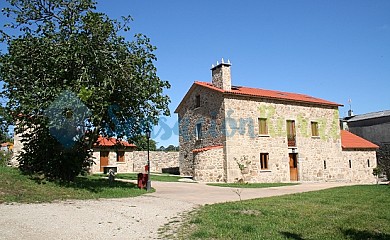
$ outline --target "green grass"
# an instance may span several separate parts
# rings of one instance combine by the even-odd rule
[[[240,188],[263,188],[274,187],[287,186],[298,185],[298,183],[210,183],[206,185],[223,187]]]
[[[45,181],[37,181],[32,179],[28,176],[21,174],[18,169],[7,167],[0,167],[0,203],[7,202],[19,202],[23,203],[46,202],[50,202],[55,200],[78,199],[116,198],[133,197],[146,193],[146,191],[137,188],[136,184],[121,182],[114,182],[111,186],[108,180],[94,176],[82,177],[78,177],[74,183],[60,184],[60,183]]]
[[[154,175],[156,174],[151,174],[151,181],[173,182],[178,182],[179,179],[184,178],[180,176],[174,176],[167,174],[162,174]],[[119,179],[133,180],[137,180],[137,173],[118,173],[117,175],[116,173],[116,178]],[[104,177],[108,175],[103,174],[96,174],[93,176],[97,176]]]
[[[189,215],[187,220],[177,232],[180,239],[322,239],[390,239],[390,187],[382,185],[372,185],[370,186],[357,186],[343,187],[319,191],[282,196],[210,205],[202,207]]]

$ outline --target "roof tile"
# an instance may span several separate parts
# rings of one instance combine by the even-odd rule
[[[99,137],[95,144],[93,145],[96,147],[108,147],[115,146],[132,147],[136,147],[136,145],[129,143],[126,141],[122,141],[115,139],[117,138],[110,137],[112,138],[108,138],[100,136]]]
[[[345,149],[376,149],[380,147],[369,141],[354,134],[350,132],[345,130],[341,130],[341,138],[342,148]]]
[[[219,146],[212,146],[196,149],[192,150],[193,153],[196,153],[210,150],[212,149],[223,148],[223,146],[221,145],[217,145]]]
[[[265,98],[291,101],[300,102],[311,103],[323,105],[338,106],[342,106],[344,105],[332,102],[322,99],[313,97],[308,95],[293,93],[262,89],[238,86],[233,86],[231,91],[225,91],[212,85],[211,83],[203,82],[195,82],[195,84],[201,86],[221,92],[230,94],[243,95],[248,96]]]

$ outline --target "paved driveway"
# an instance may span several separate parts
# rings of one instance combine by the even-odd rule
[[[157,192],[150,194],[150,196],[154,196],[163,199],[168,199],[177,200],[189,203],[198,204],[202,205],[207,204],[219,203],[229,201],[239,201],[239,196],[233,191],[237,188],[230,188],[209,186],[201,183],[157,182],[151,183]],[[265,188],[242,188],[241,195],[242,200],[249,199],[266,197],[312,191],[341,186],[352,185],[345,183],[304,183],[299,185]]]
[[[81,201],[79,200],[40,204],[0,204],[0,239],[111,239],[157,239],[159,228],[182,212],[191,210],[199,205],[230,201],[239,201],[238,195],[231,188],[214,187],[196,183],[177,183],[153,182],[152,184],[157,192],[133,198],[93,200]],[[243,189],[241,195],[242,199],[256,198],[274,196],[317,190],[339,186],[348,185],[341,183],[305,183],[300,185],[262,189]]]

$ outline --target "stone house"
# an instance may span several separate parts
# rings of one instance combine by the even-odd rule
[[[369,113],[357,115],[353,115],[352,111],[350,109],[348,116],[341,120],[342,126],[344,129],[349,131],[374,143],[378,145],[383,145],[390,144],[390,131],[387,129],[390,129],[390,110]]]
[[[96,164],[91,166],[91,172],[102,172],[107,173],[110,168],[114,169],[117,172],[129,172],[133,170],[132,152],[135,150],[136,146],[125,141],[122,141],[112,137],[112,138],[99,137],[97,141],[93,146],[93,158]]]
[[[144,172],[147,161],[147,151],[138,151],[135,145],[123,140],[119,140],[113,137],[109,138],[99,137],[92,149],[92,154],[94,163],[90,167],[90,173],[106,173],[111,168],[112,168],[119,173]],[[179,154],[178,152],[150,151],[149,154],[151,166],[151,172],[166,173],[179,174],[178,164]],[[14,166],[18,166],[17,158],[23,149],[22,139],[20,134],[15,134],[14,139],[14,155],[11,164]]]
[[[380,147],[377,153],[378,165],[384,170],[386,174],[388,179],[390,178],[390,164],[388,160],[389,159],[390,143],[390,110],[386,110],[382,111],[363,114],[355,115],[353,113],[350,109],[347,117],[341,119],[341,127],[351,132],[376,144]]]
[[[0,150],[4,151],[5,152],[12,152],[13,148],[13,146],[14,144],[10,142],[3,142],[5,143],[1,143]]]
[[[234,182],[238,181],[253,182],[328,181],[340,181],[370,183],[376,182],[371,170],[376,166],[376,158],[375,153],[377,146],[350,133],[341,132],[339,124],[339,104],[307,95],[239,86],[231,85],[231,64],[223,62],[212,67],[212,82],[194,82],[175,111],[178,115],[179,123],[179,139],[180,147],[179,162],[181,174],[193,176],[195,180],[207,182]]]
[[[107,173],[110,168],[114,169],[117,173],[145,172],[145,166],[147,163],[147,151],[136,151],[136,145],[123,141],[118,140],[112,137],[108,138],[99,137],[93,148],[93,158],[95,163],[91,167],[91,172],[96,173],[100,172]],[[178,152],[150,151],[149,153],[151,172],[168,173],[178,173]]]

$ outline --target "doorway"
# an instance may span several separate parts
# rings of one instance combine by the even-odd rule
[[[290,175],[290,181],[298,181],[298,176],[297,159],[297,153],[290,153],[289,156]]]
[[[103,172],[104,171],[104,167],[108,165],[108,159],[109,151],[101,151],[100,154],[100,172]]]

